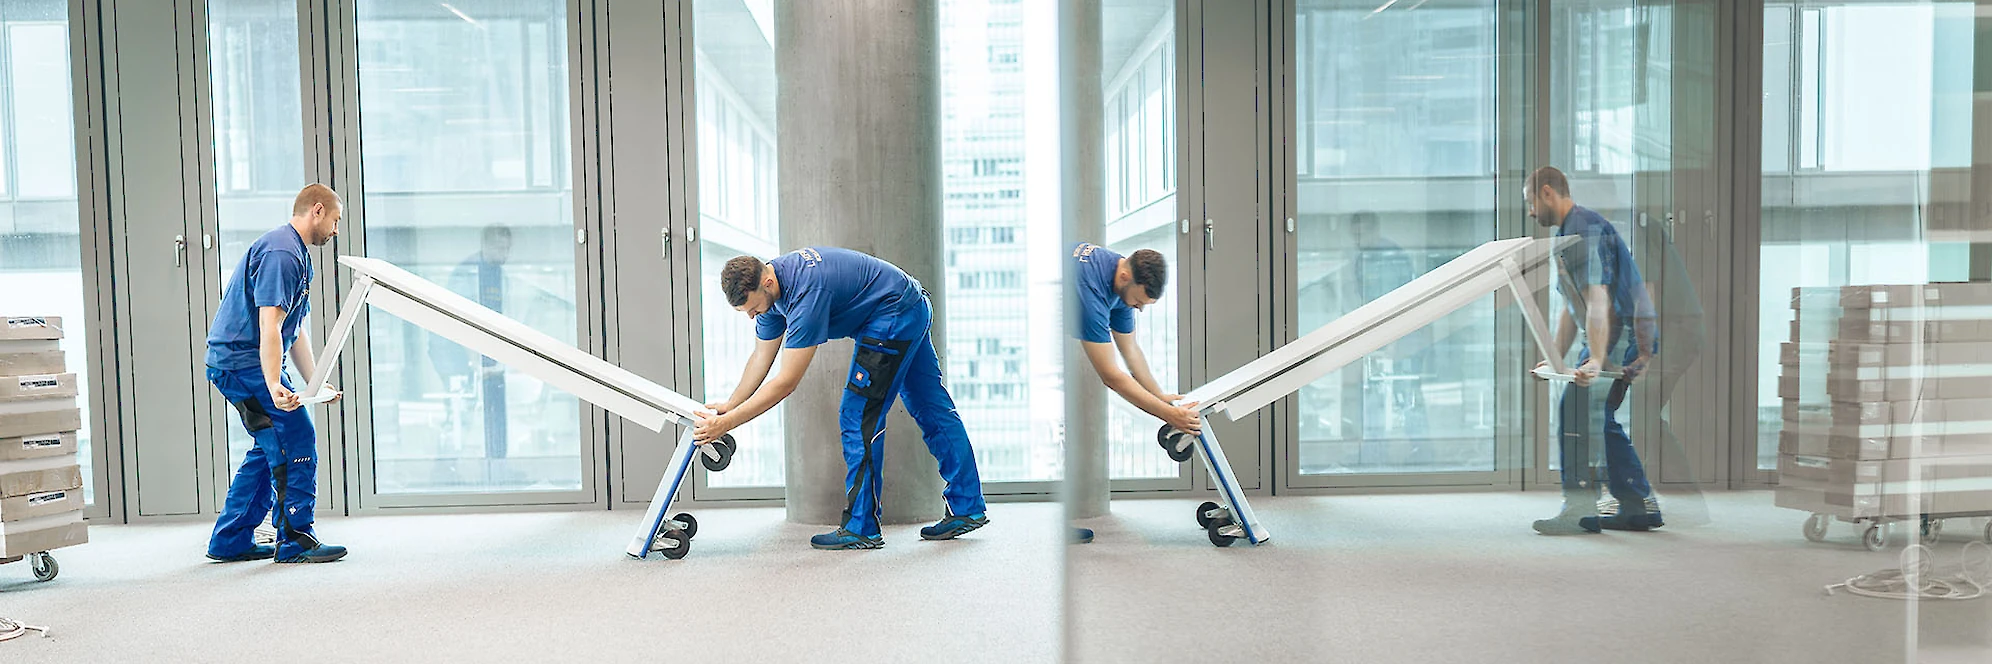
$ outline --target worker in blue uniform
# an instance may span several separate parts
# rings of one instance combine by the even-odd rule
[[[1596,212],[1573,203],[1566,175],[1552,166],[1533,171],[1524,184],[1529,214],[1543,226],[1557,228],[1556,236],[1579,238],[1557,250],[1553,257],[1559,286],[1568,307],[1561,313],[1552,350],[1564,354],[1581,331],[1585,341],[1571,384],[1566,388],[1559,406],[1561,471],[1564,505],[1558,516],[1534,522],[1534,530],[1545,535],[1598,533],[1601,529],[1643,531],[1665,525],[1638,455],[1617,414],[1632,384],[1657,353],[1659,345],[1653,302],[1628,246],[1612,224]],[[1601,440],[1607,487],[1618,503],[1618,513],[1600,518],[1596,507],[1600,492],[1593,459]],[[1624,375],[1612,380],[1601,399],[1591,385],[1601,372],[1614,369],[1616,363]]]
[[[1164,257],[1153,249],[1142,249],[1125,256],[1101,246],[1083,242],[1075,245],[1067,262],[1067,280],[1076,288],[1071,334],[1080,341],[1086,357],[1104,384],[1131,404],[1183,432],[1200,433],[1201,423],[1195,403],[1174,405],[1183,395],[1167,392],[1154,377],[1136,338],[1134,313],[1157,301],[1167,283],[1168,266]],[[1080,542],[1090,542],[1094,534],[1090,529],[1076,528],[1073,536]]]
[[[231,562],[275,558],[278,563],[314,563],[335,561],[347,555],[345,547],[321,544],[313,529],[316,489],[317,445],[314,426],[283,367],[286,348],[294,368],[308,379],[316,370],[308,336],[299,326],[309,312],[308,288],[314,269],[306,246],[322,246],[337,234],[343,206],[337,194],[322,184],[306,186],[294,200],[292,219],[252,243],[229,279],[207,339],[207,378],[235,408],[242,423],[255,441],[233,479],[209,543],[207,556],[216,561]],[[254,530],[273,509],[278,541],[274,547],[254,543]]]
[[[840,406],[839,423],[846,466],[847,507],[837,530],[811,538],[812,547],[829,550],[882,548],[879,507],[886,416],[895,399],[903,397],[945,481],[946,517],[920,531],[924,540],[950,540],[989,523],[973,451],[963,423],[946,387],[930,336],[933,308],[919,282],[885,260],[847,249],[810,246],[765,262],[749,255],[729,259],[719,278],[729,305],[755,319],[758,342],[730,399],[707,405],[711,412],[694,427],[695,440],[712,441],[774,407],[799,385],[819,345],[831,339],[853,338],[857,343]],[[769,371],[779,355],[781,372],[769,380]]]

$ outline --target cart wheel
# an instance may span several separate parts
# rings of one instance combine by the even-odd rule
[[[1942,519],[1926,517],[1921,520],[1920,534],[1922,543],[1926,545],[1934,545],[1940,541],[1944,523]]]
[[[1193,446],[1183,445],[1183,439],[1188,435],[1175,430],[1168,425],[1164,425],[1158,430],[1157,437],[1158,444],[1165,450],[1167,455],[1171,460],[1179,463],[1188,461],[1193,455]]]
[[[1228,521],[1215,523],[1206,529],[1209,540],[1213,545],[1221,548],[1230,546],[1237,538],[1233,536],[1221,534],[1218,529],[1223,525],[1229,525]]]
[[[1207,530],[1211,529],[1213,523],[1229,520],[1224,516],[1213,517],[1212,513],[1222,510],[1221,506],[1211,501],[1206,501],[1197,508],[1196,519],[1199,526]]]
[[[1873,523],[1863,532],[1862,543],[1867,550],[1877,552],[1882,551],[1887,543],[1887,538],[1881,523]]]
[[[30,558],[32,571],[35,579],[40,582],[47,582],[56,578],[60,570],[58,564],[52,555],[46,552],[33,554]]]
[[[672,521],[676,522],[684,533],[684,536],[689,539],[695,536],[698,531],[698,523],[695,517],[688,513],[680,513],[672,517]]]
[[[725,434],[719,441],[709,444],[708,450],[702,450],[700,454],[700,463],[710,472],[720,472],[728,468],[737,449],[737,441],[729,434]]]
[[[665,531],[659,535],[653,544],[656,550],[668,559],[676,560],[685,557],[689,551],[691,537],[683,531],[673,528]]]
[[[1806,540],[1812,542],[1823,542],[1830,526],[1830,517],[1824,514],[1814,513],[1805,521],[1803,532]]]

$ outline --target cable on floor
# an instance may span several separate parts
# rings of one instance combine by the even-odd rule
[[[44,627],[28,625],[0,616],[0,642],[8,641],[24,635],[30,631],[39,632],[44,638],[48,637],[48,628]]]
[[[1932,550],[1922,544],[1912,544],[1901,553],[1899,567],[1886,569],[1850,578],[1844,582],[1825,586],[1825,592],[1830,595],[1842,590],[1858,596],[1885,599],[1912,600],[1970,600],[1984,597],[1992,588],[1992,546],[1975,541],[1965,544],[1956,567],[1938,574],[1934,564]]]

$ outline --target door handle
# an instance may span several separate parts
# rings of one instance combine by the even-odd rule
[[[1207,218],[1204,225],[1204,232],[1206,244],[1206,251],[1215,250],[1214,231],[1214,220]]]
[[[176,235],[173,241],[174,247],[173,251],[174,267],[183,267],[187,244],[186,239],[184,235]]]
[[[671,234],[669,226],[660,229],[660,235],[661,239],[660,246],[660,256],[667,260],[670,258],[670,250]]]

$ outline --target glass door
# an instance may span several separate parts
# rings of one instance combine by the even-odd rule
[[[92,515],[107,515],[110,510],[97,504],[98,451],[93,442],[89,365],[91,334],[87,292],[98,286],[85,275],[76,173],[75,113],[72,108],[69,7],[63,0],[0,0],[0,56],[6,60],[0,71],[0,216],[0,293],[6,293],[6,310],[0,316],[58,316],[64,329],[60,347],[80,389],[83,428],[76,433],[77,458],[83,466],[84,494]]]
[[[1515,194],[1496,191],[1497,38],[1498,2],[1489,0],[1436,3],[1391,3],[1303,0],[1293,4],[1294,113],[1294,272],[1289,299],[1295,337],[1306,334],[1496,236],[1497,216]],[[1285,473],[1291,486],[1486,484],[1504,479],[1497,441],[1496,319],[1493,298],[1485,298],[1300,390],[1295,408],[1298,435],[1284,448],[1294,467]]]
[[[295,0],[209,0],[206,6],[208,58],[217,216],[216,229],[203,229],[201,248],[209,258],[207,288],[216,304],[249,246],[264,234],[288,223],[295,195],[306,183],[300,65],[299,26]],[[222,416],[215,426],[225,433],[226,448],[215,451],[226,459],[216,465],[216,491],[224,493],[253,441],[239,420],[213,390],[206,389]],[[320,485],[330,489],[333,463],[320,464]],[[336,309],[329,301],[314,302],[314,319]],[[306,377],[293,375],[293,381],[302,386]],[[313,333],[314,351],[323,342]],[[325,422],[317,422],[324,441]],[[314,266],[322,273],[331,266]],[[316,419],[326,411],[313,412]]]
[[[575,344],[579,332],[568,69],[569,7],[563,0],[496,0],[451,4],[414,4],[384,0],[357,0],[355,26],[362,167],[362,191],[353,231],[363,233],[368,255],[402,267],[563,342]],[[595,501],[596,453],[582,433],[583,416],[577,398],[389,315],[371,315],[366,330],[370,434],[361,438],[362,507],[570,503]]]

